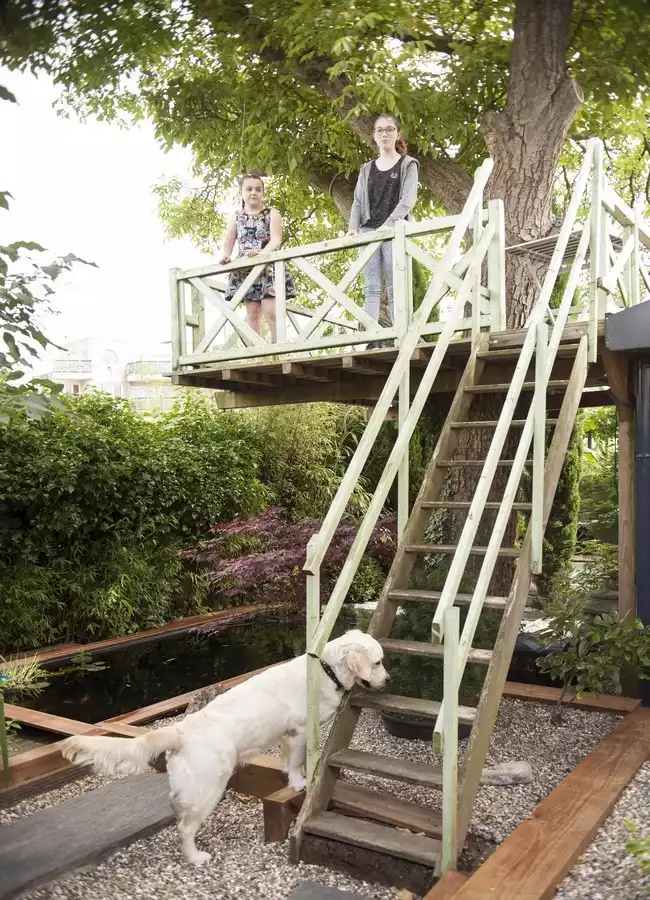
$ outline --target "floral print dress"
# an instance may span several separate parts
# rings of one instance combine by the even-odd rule
[[[271,228],[270,224],[271,214],[270,209],[263,209],[258,215],[251,215],[242,210],[237,216],[236,220],[238,253],[236,258],[241,258],[250,250],[262,250],[269,242],[271,238]],[[249,289],[244,297],[245,301],[259,302],[265,297],[275,297],[274,270],[273,265],[269,265]],[[231,299],[249,274],[250,269],[242,269],[230,273],[226,300]],[[285,266],[285,294],[287,299],[295,297],[295,288],[287,266]],[[255,264],[254,258],[251,258],[251,265]]]

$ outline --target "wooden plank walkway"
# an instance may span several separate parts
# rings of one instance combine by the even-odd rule
[[[169,801],[168,779],[162,776],[142,775],[121,779],[60,804],[38,812],[0,828],[0,899],[4,900],[84,865],[100,861],[115,849],[154,832],[175,821]]]
[[[569,708],[624,714],[632,712],[641,705],[641,699],[605,694],[598,695],[585,694],[579,699],[572,698],[571,692],[566,692],[564,704]],[[557,702],[562,693],[562,689],[549,686],[527,684],[518,682],[506,682],[504,689],[503,696],[511,698],[551,704]]]
[[[454,896],[454,900],[549,900],[610,813],[623,791],[650,755],[650,709],[640,707],[627,715],[534,811],[486,861]]]
[[[176,821],[169,802],[169,784],[167,776],[146,774],[120,779],[59,804],[0,827],[0,900],[6,900],[40,884],[48,882],[64,873],[101,860],[117,848],[152,834]],[[286,785],[286,776],[281,772],[282,761],[276,757],[258,756],[237,771],[229,783],[230,789],[262,799]]]

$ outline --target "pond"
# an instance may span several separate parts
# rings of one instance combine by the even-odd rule
[[[59,672],[51,665],[45,665],[54,674],[50,685],[38,696],[17,698],[14,703],[44,712],[91,723],[99,722],[178,695],[300,655],[305,651],[305,624],[303,614],[279,616],[268,615],[248,622],[236,623],[217,633],[203,633],[196,630],[145,643],[139,643],[88,655],[92,663],[103,662],[103,669],[71,667],[69,663],[58,664]],[[356,625],[356,613],[345,609],[339,618],[333,637]]]

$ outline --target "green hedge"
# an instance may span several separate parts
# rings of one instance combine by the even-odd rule
[[[64,399],[64,408],[36,421],[20,413],[0,425],[0,652],[62,640],[119,634],[160,623],[195,607],[199,599],[194,591],[182,592],[182,573],[177,551],[202,536],[211,523],[260,510],[272,495],[257,476],[264,444],[251,418],[233,413],[217,413],[201,400],[189,398],[173,412],[148,421],[134,413],[127,403],[96,392],[82,397]]]

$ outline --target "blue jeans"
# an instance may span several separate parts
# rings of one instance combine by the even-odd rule
[[[379,318],[382,283],[382,273],[386,289],[390,321],[389,326],[393,324],[393,282],[392,259],[392,241],[386,241],[380,245],[363,269],[365,284],[365,310],[375,321],[379,322]],[[375,230],[364,226],[360,232],[365,233]]]

